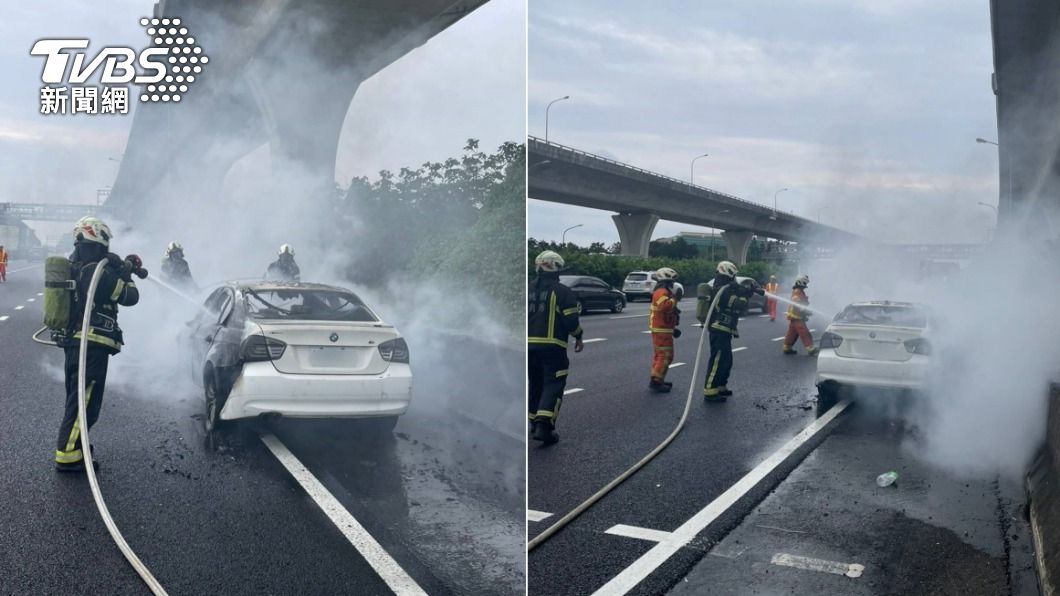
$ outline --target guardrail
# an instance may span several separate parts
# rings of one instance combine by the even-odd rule
[[[696,188],[741,204],[751,209],[768,213],[782,213],[788,217],[803,222],[817,224],[811,220],[800,217],[789,211],[779,210],[775,211],[767,206],[744,199],[687,181],[683,181],[660,173],[651,171],[626,163],[550,141],[546,141],[528,134],[528,140],[534,142],[575,154],[602,161],[673,183],[676,183],[689,188]]]

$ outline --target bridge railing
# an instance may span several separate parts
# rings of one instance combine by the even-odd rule
[[[687,181],[680,180],[667,175],[645,169],[626,163],[550,141],[546,141],[533,135],[528,135],[529,140],[553,147],[572,153],[592,158],[658,178],[682,185],[691,188],[696,188],[744,205],[750,208],[771,213],[775,211],[767,206],[744,199]],[[789,211],[776,210],[777,213],[782,213],[791,218],[805,222],[816,223],[796,215]]]
[[[65,221],[74,222],[86,215],[95,214],[98,208],[96,205],[84,204],[52,204],[30,203],[20,203],[2,202],[0,206],[0,216],[6,216],[24,220],[49,221]]]

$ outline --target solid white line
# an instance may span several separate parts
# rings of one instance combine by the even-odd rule
[[[679,362],[677,363],[673,363],[669,365],[669,368],[673,368],[685,365],[685,363],[683,362]]]
[[[584,391],[584,389],[582,388],[572,388],[564,391],[563,395],[567,395]]]
[[[744,350],[745,350],[749,349],[745,346],[744,347],[740,347],[734,348],[732,350],[733,353]]]
[[[672,540],[659,543],[595,592],[593,596],[617,596],[626,594],[680,549],[692,541],[701,532],[762,481],[799,448],[816,434],[824,429],[849,406],[850,401],[842,400],[822,416],[814,421],[782,447],[768,457],[722,494],[674,531]]]
[[[0,316],[0,322],[5,321],[9,319],[9,315],[4,315]]]
[[[261,434],[261,439],[273,454],[363,557],[396,595],[426,595],[426,593],[397,563],[365,529],[339,502],[278,438],[270,433]]]
[[[14,310],[21,310],[25,308],[24,305],[19,305],[14,307]]]
[[[627,315],[617,316],[612,316],[607,318],[614,320],[617,319],[625,319],[632,318],[645,317],[649,316],[649,313],[642,314]]]
[[[864,565],[853,563],[844,563],[782,553],[777,553],[772,557],[771,564],[796,568],[806,570],[822,572],[856,578],[861,576],[864,570]]]
[[[587,339],[583,340],[583,343],[592,343],[596,342],[605,341],[608,339],[604,338],[590,338],[592,339]]]
[[[553,515],[552,513],[549,513],[527,509],[527,520],[530,521],[537,522],[542,521]]]
[[[661,543],[669,541],[673,538],[672,533],[664,531],[657,530],[621,524],[617,524],[604,532],[613,535]]]
[[[774,338],[769,341],[779,341],[783,340],[785,336],[781,336],[781,337]]]

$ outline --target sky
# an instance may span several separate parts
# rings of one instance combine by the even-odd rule
[[[772,207],[775,190],[790,188],[777,197],[777,208],[887,242],[910,243],[984,242],[994,222],[994,211],[977,203],[998,204],[997,155],[995,146],[975,143],[976,136],[996,140],[995,100],[991,89],[992,57],[988,1],[956,0],[736,0],[639,2],[630,0],[531,0],[529,23],[528,130],[531,135],[544,137],[546,103],[568,94],[572,98],[552,105],[548,140],[685,180],[689,178],[690,159],[708,152],[695,166],[695,183]],[[576,244],[618,241],[610,212],[532,200],[528,201],[528,236],[557,241],[565,228],[582,223],[565,237]],[[661,220],[652,238],[705,229]]]
[[[336,169],[337,182],[345,186],[354,175],[374,177],[381,168],[393,170],[459,155],[467,138],[479,138],[483,150],[492,150],[505,141],[520,141],[525,136],[525,3],[521,0],[492,0],[362,84],[348,112],[340,140]],[[95,203],[97,190],[109,186],[116,175],[133,116],[47,116],[39,115],[42,59],[28,53],[38,38],[90,38],[90,50],[104,45],[142,48],[148,43],[138,18],[151,15],[153,0],[106,0],[106,10],[101,10],[101,2],[86,3],[78,0],[57,0],[45,9],[35,3],[8,3],[0,25],[0,202]],[[47,236],[69,227],[31,223]]]

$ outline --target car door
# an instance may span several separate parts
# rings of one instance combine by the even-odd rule
[[[601,280],[594,278],[587,278],[585,281],[587,296],[587,303],[593,309],[609,308],[611,301],[608,292],[609,286]]]
[[[219,321],[223,308],[231,303],[232,295],[230,288],[222,287],[214,291],[205,301],[203,310],[188,324],[190,328],[189,338],[193,378],[201,382],[203,367],[208,352],[213,343],[214,338],[220,326]]]

